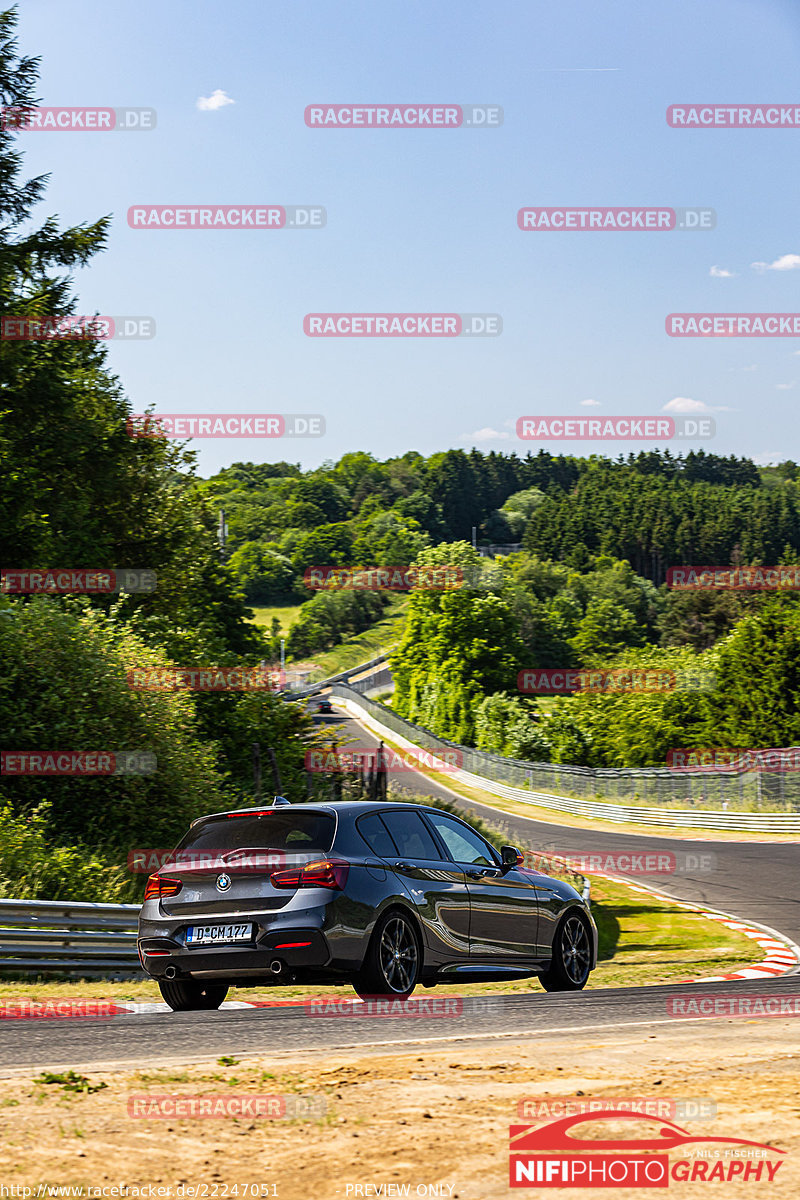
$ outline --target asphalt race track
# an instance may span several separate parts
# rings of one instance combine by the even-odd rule
[[[125,1065],[139,1068],[178,1060],[193,1061],[230,1053],[261,1055],[311,1050],[323,1054],[336,1049],[392,1048],[403,1053],[416,1045],[475,1040],[491,1044],[504,1037],[558,1036],[628,1028],[645,1033],[651,1028],[680,1027],[684,1022],[668,1013],[668,1001],[677,994],[790,997],[800,1008],[800,975],[776,979],[700,985],[669,985],[631,989],[607,989],[571,994],[547,994],[532,980],[530,995],[465,998],[463,1015],[415,1017],[410,1030],[408,1017],[312,1016],[302,1008],[238,1009],[207,1012],[138,1014],[102,1019],[22,1020],[4,1021],[0,1057],[0,1074],[27,1067],[55,1069]],[[414,999],[457,1000],[457,986],[416,990]],[[747,1030],[747,1023],[736,1017],[735,1027]],[[693,1019],[698,1023],[709,1020],[701,1016]]]
[[[416,1016],[411,1032],[405,1017],[317,1016],[299,1006],[186,1013],[142,1013],[99,1019],[2,1021],[0,1045],[0,1075],[32,1067],[52,1069],[199,1060],[226,1054],[377,1048],[401,1048],[466,1039],[488,1043],[497,1038],[542,1037],[616,1029],[678,1028],[684,1019],[669,1015],[668,1000],[676,995],[769,996],[795,1000],[800,1010],[800,967],[796,973],[773,979],[601,990],[572,994],[547,995],[533,979],[530,994],[465,998],[462,1011],[449,1016]],[[501,818],[522,841],[535,843],[552,854],[675,852],[692,855],[713,855],[710,869],[632,876],[674,897],[716,908],[800,942],[800,899],[796,896],[800,849],[797,844],[675,839],[573,828],[503,813]],[[317,717],[317,721],[335,727],[337,742],[363,746],[377,746],[377,739],[351,719]],[[453,795],[411,771],[401,777],[403,786],[418,794]],[[457,987],[417,988],[415,999],[457,1000]],[[487,806],[457,797],[459,805],[482,816],[493,813]]]

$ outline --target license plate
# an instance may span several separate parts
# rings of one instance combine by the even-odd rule
[[[186,945],[233,943],[251,941],[252,937],[253,927],[251,923],[208,925],[188,927],[186,941]]]

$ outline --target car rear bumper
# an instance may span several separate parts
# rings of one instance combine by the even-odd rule
[[[140,923],[138,943],[139,957],[145,972],[156,979],[185,978],[226,979],[230,981],[263,979],[272,983],[288,980],[298,973],[326,968],[331,962],[331,954],[326,937],[318,927],[276,927],[273,921],[266,929],[255,920],[255,937],[251,941],[239,943],[190,946],[185,941],[187,922],[169,930],[162,922]]]

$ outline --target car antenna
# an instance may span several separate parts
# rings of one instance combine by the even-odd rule
[[[285,797],[281,795],[275,795],[273,799],[272,807],[278,806],[289,805],[291,802]]]

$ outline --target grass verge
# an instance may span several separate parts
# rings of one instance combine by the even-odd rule
[[[666,900],[638,892],[618,881],[592,880],[592,909],[600,937],[600,960],[590,979],[589,989],[663,984],[700,976],[727,973],[752,965],[758,954],[752,940]],[[162,999],[155,983],[150,980],[111,983],[100,981],[27,982],[10,980],[0,981],[0,1003],[17,999],[36,1000],[79,998],[125,1001],[153,1001]],[[290,986],[232,989],[228,1000],[301,999],[323,994],[353,995],[349,987]],[[524,993],[541,988],[535,979],[515,981],[469,984],[456,987],[452,994],[469,995]]]
[[[265,628],[270,633],[272,618],[277,618],[280,624],[280,636],[287,636],[290,626],[296,619],[302,606],[301,604],[284,605],[261,607],[252,606],[255,614],[254,623]]]
[[[405,624],[408,596],[392,596],[383,617],[368,629],[326,652],[313,653],[313,662],[318,669],[314,672],[314,678],[324,678],[355,666],[380,654],[392,651],[400,641]]]

